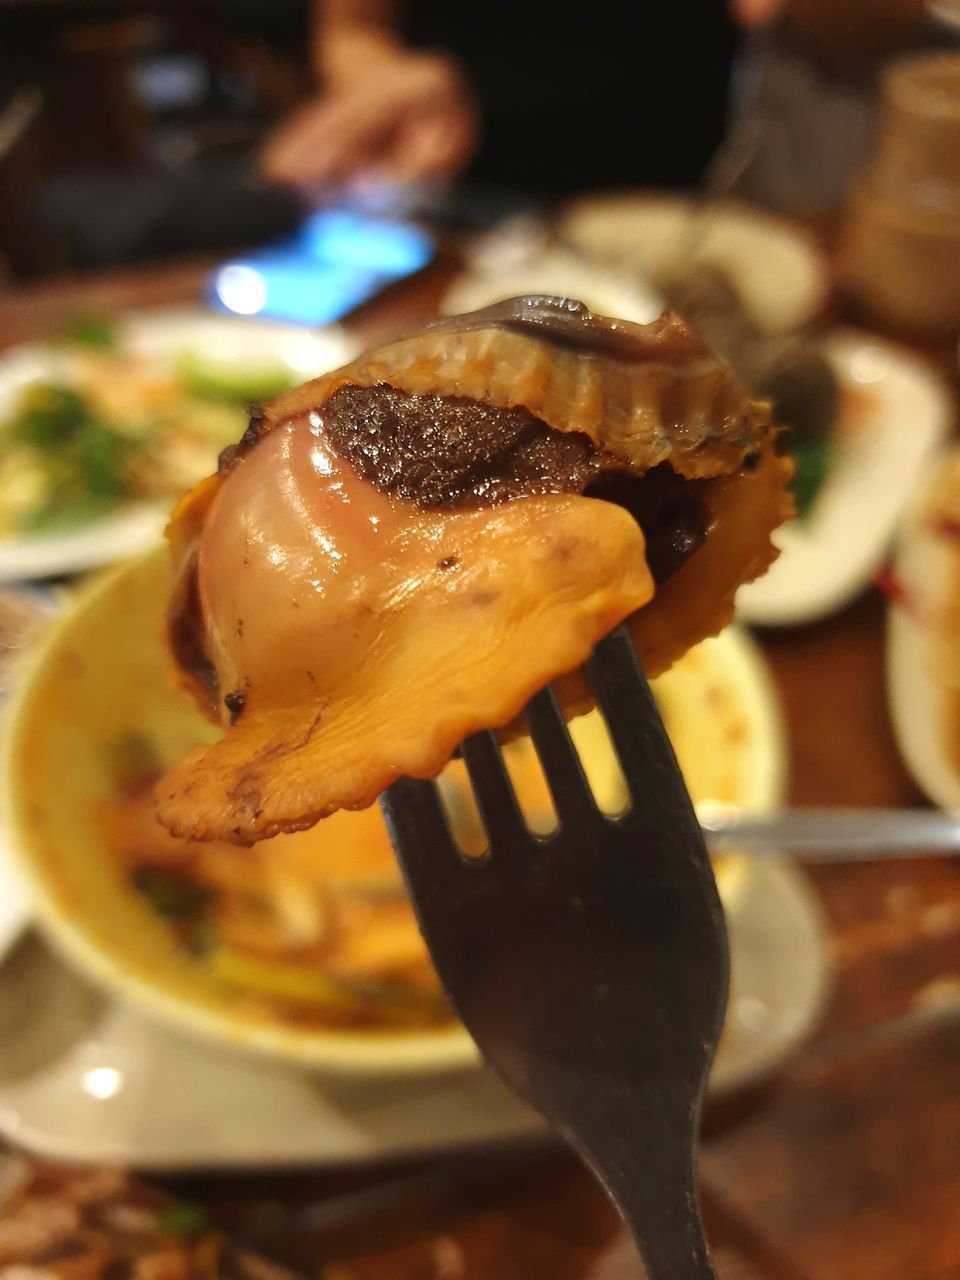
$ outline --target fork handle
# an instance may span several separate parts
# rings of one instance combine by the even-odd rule
[[[799,853],[810,859],[826,861],[872,859],[886,853],[897,857],[960,852],[960,817],[939,810],[815,807],[785,810],[772,814],[751,817],[708,808],[699,817],[711,847],[751,853]]]
[[[629,1129],[624,1129],[623,1158],[615,1163],[605,1159],[603,1171],[587,1156],[588,1163],[616,1205],[637,1246],[647,1268],[648,1280],[716,1280],[701,1217],[693,1150],[676,1143],[676,1128],[665,1124],[661,1131],[664,1141],[647,1144],[632,1137]],[[645,1126],[644,1133],[657,1132]]]
[[[716,1280],[700,1214],[698,1192],[693,1188],[687,1191],[684,1205],[662,1206],[667,1214],[658,1214],[655,1227],[651,1228],[651,1209],[648,1203],[639,1204],[620,1195],[616,1197],[621,1214],[645,1263],[649,1280]]]

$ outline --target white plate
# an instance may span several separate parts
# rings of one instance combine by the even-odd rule
[[[942,597],[951,572],[955,572],[955,554],[924,525],[931,487],[948,455],[960,466],[960,449],[933,461],[916,491],[898,537],[893,572],[904,593],[904,602],[895,603],[889,608],[887,638],[887,683],[891,713],[900,750],[915,781],[935,804],[960,812],[960,769],[946,750],[947,715],[956,714],[957,700],[949,694],[935,674],[937,659],[929,627],[924,624],[924,617]]]
[[[285,366],[301,381],[350,360],[355,347],[340,329],[313,332],[288,326],[188,309],[176,309],[128,315],[118,322],[119,341],[135,351],[174,359],[185,350],[202,352],[207,360],[229,364],[276,362]],[[0,540],[0,582],[57,576],[89,570],[144,551],[160,537],[169,514],[169,504],[131,504],[73,532]],[[63,355],[55,346],[31,345],[12,348],[0,355],[0,417],[9,413],[22,387],[37,379],[56,378],[63,368]]]
[[[128,1164],[142,1169],[345,1164],[410,1156],[520,1137],[542,1130],[541,1122],[486,1072],[475,1071],[424,1080],[381,1081],[331,1080],[182,1037],[90,987],[31,937],[0,971],[0,1132],[7,1139],[50,1158]],[[801,875],[788,865],[759,863],[729,920],[734,979],[726,1032],[711,1084],[715,1094],[749,1083],[776,1067],[811,1027],[820,1010],[826,986],[827,962],[820,911]]]
[[[824,339],[825,350],[840,380],[846,402],[836,434],[834,452],[826,479],[807,518],[781,527],[773,536],[782,553],[766,575],[738,591],[737,612],[739,620],[762,625],[792,625],[827,616],[862,590],[879,568],[924,462],[946,436],[952,416],[952,401],[941,379],[920,359],[899,346],[854,330],[838,330]]]
[[[0,828],[0,963],[29,924],[32,913],[29,892],[15,863],[13,855],[7,846],[2,828]]]
[[[826,260],[811,235],[784,219],[753,206],[727,202],[702,210],[698,203],[684,198],[650,193],[625,193],[583,198],[571,204],[559,219],[559,230],[567,242],[596,260],[639,273],[652,281],[673,273],[688,258],[720,266],[736,284],[747,309],[762,327],[772,332],[786,332],[808,323],[823,307],[828,291],[829,275]]]

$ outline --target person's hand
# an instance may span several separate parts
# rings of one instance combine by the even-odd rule
[[[870,64],[910,44],[921,30],[926,14],[926,0],[830,0],[730,0],[732,16],[745,29],[754,30],[766,27],[782,14],[787,18],[794,34],[811,54],[828,66],[848,69]]]
[[[784,7],[784,0],[731,0],[731,6],[734,18],[740,25],[749,30],[760,28],[769,25]]]
[[[262,169],[269,179],[307,189],[360,186],[373,182],[403,183],[449,181],[465,167],[474,152],[478,135],[478,117],[470,90],[455,63],[441,54],[412,51],[392,45],[373,57],[358,57],[332,77],[326,93],[305,103],[272,137],[262,157]]]

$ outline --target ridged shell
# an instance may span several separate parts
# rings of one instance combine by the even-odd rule
[[[580,305],[549,299],[516,299],[465,317],[456,317],[364,354],[345,367],[284,394],[268,406],[263,429],[320,406],[340,387],[389,385],[407,393],[466,397],[500,408],[522,407],[558,431],[585,433],[596,445],[644,471],[666,460],[686,478],[704,478],[728,472],[759,446],[770,422],[764,405],[748,398],[729,369],[677,315],[666,314],[651,325],[640,325],[593,315]],[[630,360],[616,352],[631,352]]]

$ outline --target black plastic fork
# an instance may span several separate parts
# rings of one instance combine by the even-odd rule
[[[699,824],[650,691],[623,628],[599,643],[587,665],[590,680],[628,785],[630,808],[614,818],[599,811],[553,693],[547,687],[525,708],[528,725],[552,794],[559,824],[556,833],[540,838],[529,831],[492,732],[473,735],[461,747],[489,840],[482,857],[464,857],[452,837],[436,784],[402,778],[382,798],[383,809],[433,961],[458,1014],[494,1070],[573,1144],[609,1192],[636,1241],[651,1280],[704,1280],[714,1277],[701,1222],[696,1180],[696,1147],[702,1101],[726,1006],[729,960],[723,913]]]

